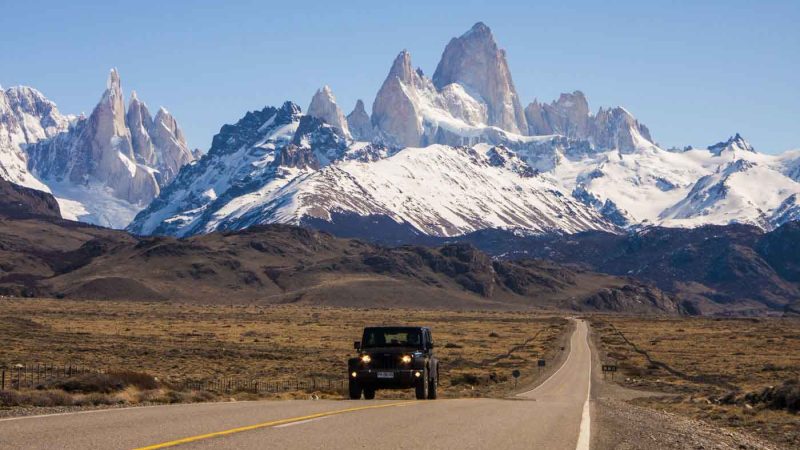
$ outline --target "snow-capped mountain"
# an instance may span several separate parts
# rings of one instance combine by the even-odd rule
[[[614,229],[600,215],[560,190],[552,177],[538,173],[506,148],[484,144],[469,148],[440,145],[393,150],[381,145],[349,140],[340,130],[309,115],[303,115],[297,105],[287,102],[280,109],[270,108],[249,113],[236,124],[223,126],[206,157],[183,170],[177,179],[144,211],[134,220],[129,229],[137,234],[170,234],[182,236],[219,230],[241,229],[259,223],[300,223],[309,218],[331,221],[336,213],[384,216],[427,234],[449,236],[490,227],[517,227],[537,231],[561,231],[574,232],[589,229]],[[324,110],[335,111],[339,108],[334,103],[325,106]]]
[[[59,112],[55,104],[47,99],[38,91],[29,87],[20,86],[8,88],[4,90],[0,88],[0,177],[19,185],[49,192],[48,187],[30,173],[27,166],[28,158],[23,148],[28,145],[53,136],[67,129],[72,118],[64,116]]]
[[[144,103],[133,93],[126,113],[118,71],[112,70],[104,93],[90,116],[66,117],[61,115],[54,104],[37,91],[26,87],[12,88],[2,92],[0,104],[0,176],[19,184],[53,193],[59,202],[63,217],[118,228],[126,226],[137,212],[146,206],[177,174],[182,167],[196,158],[187,148],[185,139],[174,118],[163,107],[153,119]]]
[[[550,103],[531,102],[524,110],[514,87],[506,57],[487,26],[479,22],[462,36],[450,40],[431,79],[412,65],[409,51],[399,52],[374,100],[371,117],[360,99],[351,113],[345,117],[328,86],[316,91],[306,116],[292,103],[248,113],[234,125],[225,125],[213,141],[211,149],[198,163],[185,167],[171,185],[131,223],[129,229],[140,234],[190,235],[218,230],[234,230],[261,223],[334,223],[342,217],[359,217],[385,224],[387,220],[430,236],[453,236],[487,228],[519,229],[524,232],[574,232],[597,229],[612,230],[643,224],[692,227],[703,224],[750,223],[768,230],[800,215],[797,200],[800,189],[800,152],[775,156],[759,153],[739,135],[704,149],[664,150],[655,143],[648,128],[622,107],[600,108],[593,115],[586,96],[577,90]]]

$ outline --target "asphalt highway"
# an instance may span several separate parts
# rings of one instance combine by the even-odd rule
[[[508,399],[470,399],[389,401],[385,400],[361,401],[310,400],[191,404],[117,409],[0,420],[0,449],[142,449],[171,448],[201,449],[224,448],[247,449],[351,449],[355,448],[512,449],[588,449],[591,427],[589,394],[591,382],[591,352],[587,339],[587,324],[579,320],[570,341],[570,352],[563,365],[538,387]]]

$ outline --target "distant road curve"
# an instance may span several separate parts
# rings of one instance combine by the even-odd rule
[[[315,448],[338,449],[368,448],[513,449],[588,449],[591,430],[589,395],[591,381],[591,352],[587,339],[588,329],[585,321],[576,321],[576,328],[570,339],[570,353],[562,366],[539,386],[512,399],[461,399],[426,401],[334,401],[270,401],[192,404],[104,410],[0,420],[0,448],[51,449],[147,449],[170,448],[302,449]]]

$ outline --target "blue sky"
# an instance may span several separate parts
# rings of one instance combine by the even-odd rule
[[[623,105],[651,129],[654,138],[664,146],[709,145],[740,131],[760,151],[776,152],[800,146],[800,1],[688,1],[656,2],[478,1],[398,2],[354,1],[229,1],[38,1],[0,0],[0,86],[31,85],[42,91],[66,113],[90,112],[103,90],[109,67],[119,67],[126,96],[134,88],[153,110],[163,104],[177,117],[192,146],[206,149],[221,125],[238,120],[246,111],[291,100],[306,108],[315,90],[324,84],[330,85],[346,114],[361,97],[369,107],[396,54],[404,48],[410,50],[413,62],[431,76],[447,42],[481,20],[491,27],[500,46],[506,49],[514,81],[524,105],[536,98],[550,102],[562,91],[584,90],[594,111],[600,106]]]

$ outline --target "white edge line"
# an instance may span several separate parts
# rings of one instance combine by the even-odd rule
[[[559,368],[539,385],[532,389],[521,393],[517,394],[517,396],[523,396],[534,392],[538,390],[548,383],[554,377],[567,365],[571,358],[573,353],[573,349],[570,345],[570,350],[566,359]],[[577,320],[575,325],[577,326]],[[576,328],[575,332],[577,332],[577,328]]]
[[[576,450],[590,450],[591,424],[591,409],[590,405],[592,380],[592,368],[593,364],[588,338],[588,327],[587,325],[586,343],[590,350],[589,363],[589,380],[586,399],[583,406],[582,415],[578,440],[576,446]]]

